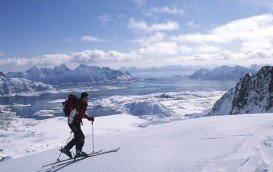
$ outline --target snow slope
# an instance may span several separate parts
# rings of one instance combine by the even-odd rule
[[[43,169],[41,166],[53,161],[57,157],[59,153],[57,149],[35,154],[21,158],[11,160],[0,163],[0,167],[1,171],[18,172],[26,171],[30,172],[35,171],[64,171],[68,172],[81,171],[94,171],[98,172],[103,171],[107,172],[112,171],[124,172],[131,171],[147,171],[151,172],[156,171],[222,171],[255,171],[257,172],[266,170],[273,171],[273,114],[254,114],[252,115],[243,115],[215,116],[192,119],[141,128],[130,131],[125,131],[102,136],[95,139],[95,148],[98,149],[102,148],[106,150],[118,147],[122,148],[116,153],[111,153],[97,156],[53,169]],[[83,150],[91,151],[91,142],[90,131],[85,131],[87,134],[86,143]]]

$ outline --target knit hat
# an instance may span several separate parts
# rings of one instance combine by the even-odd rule
[[[85,97],[89,96],[87,92],[83,92],[82,94],[81,92],[81,98],[85,98]]]

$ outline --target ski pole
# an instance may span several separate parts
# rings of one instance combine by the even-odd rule
[[[73,132],[71,130],[70,135],[65,144],[66,145],[70,139],[72,135]],[[59,159],[62,153],[61,151],[56,161],[56,163],[60,161],[60,159]]]
[[[94,152],[94,134],[93,121],[92,122],[92,142],[93,154]]]

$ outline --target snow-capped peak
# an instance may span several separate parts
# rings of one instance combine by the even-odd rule
[[[248,73],[239,80],[241,81],[237,83],[236,86],[222,96],[220,100],[215,103],[209,115],[218,115],[233,114],[252,113],[269,112],[273,112],[273,66],[265,66],[258,71],[256,75],[252,75]]]

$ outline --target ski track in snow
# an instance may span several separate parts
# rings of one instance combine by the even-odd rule
[[[273,171],[273,125],[271,126],[265,127],[253,133],[247,134],[244,136],[242,135],[244,138],[239,147],[232,151],[222,155],[209,160],[200,166],[203,172],[208,171],[206,172],[215,171],[227,171],[234,172],[232,171],[249,172],[249,171],[262,172]]]

